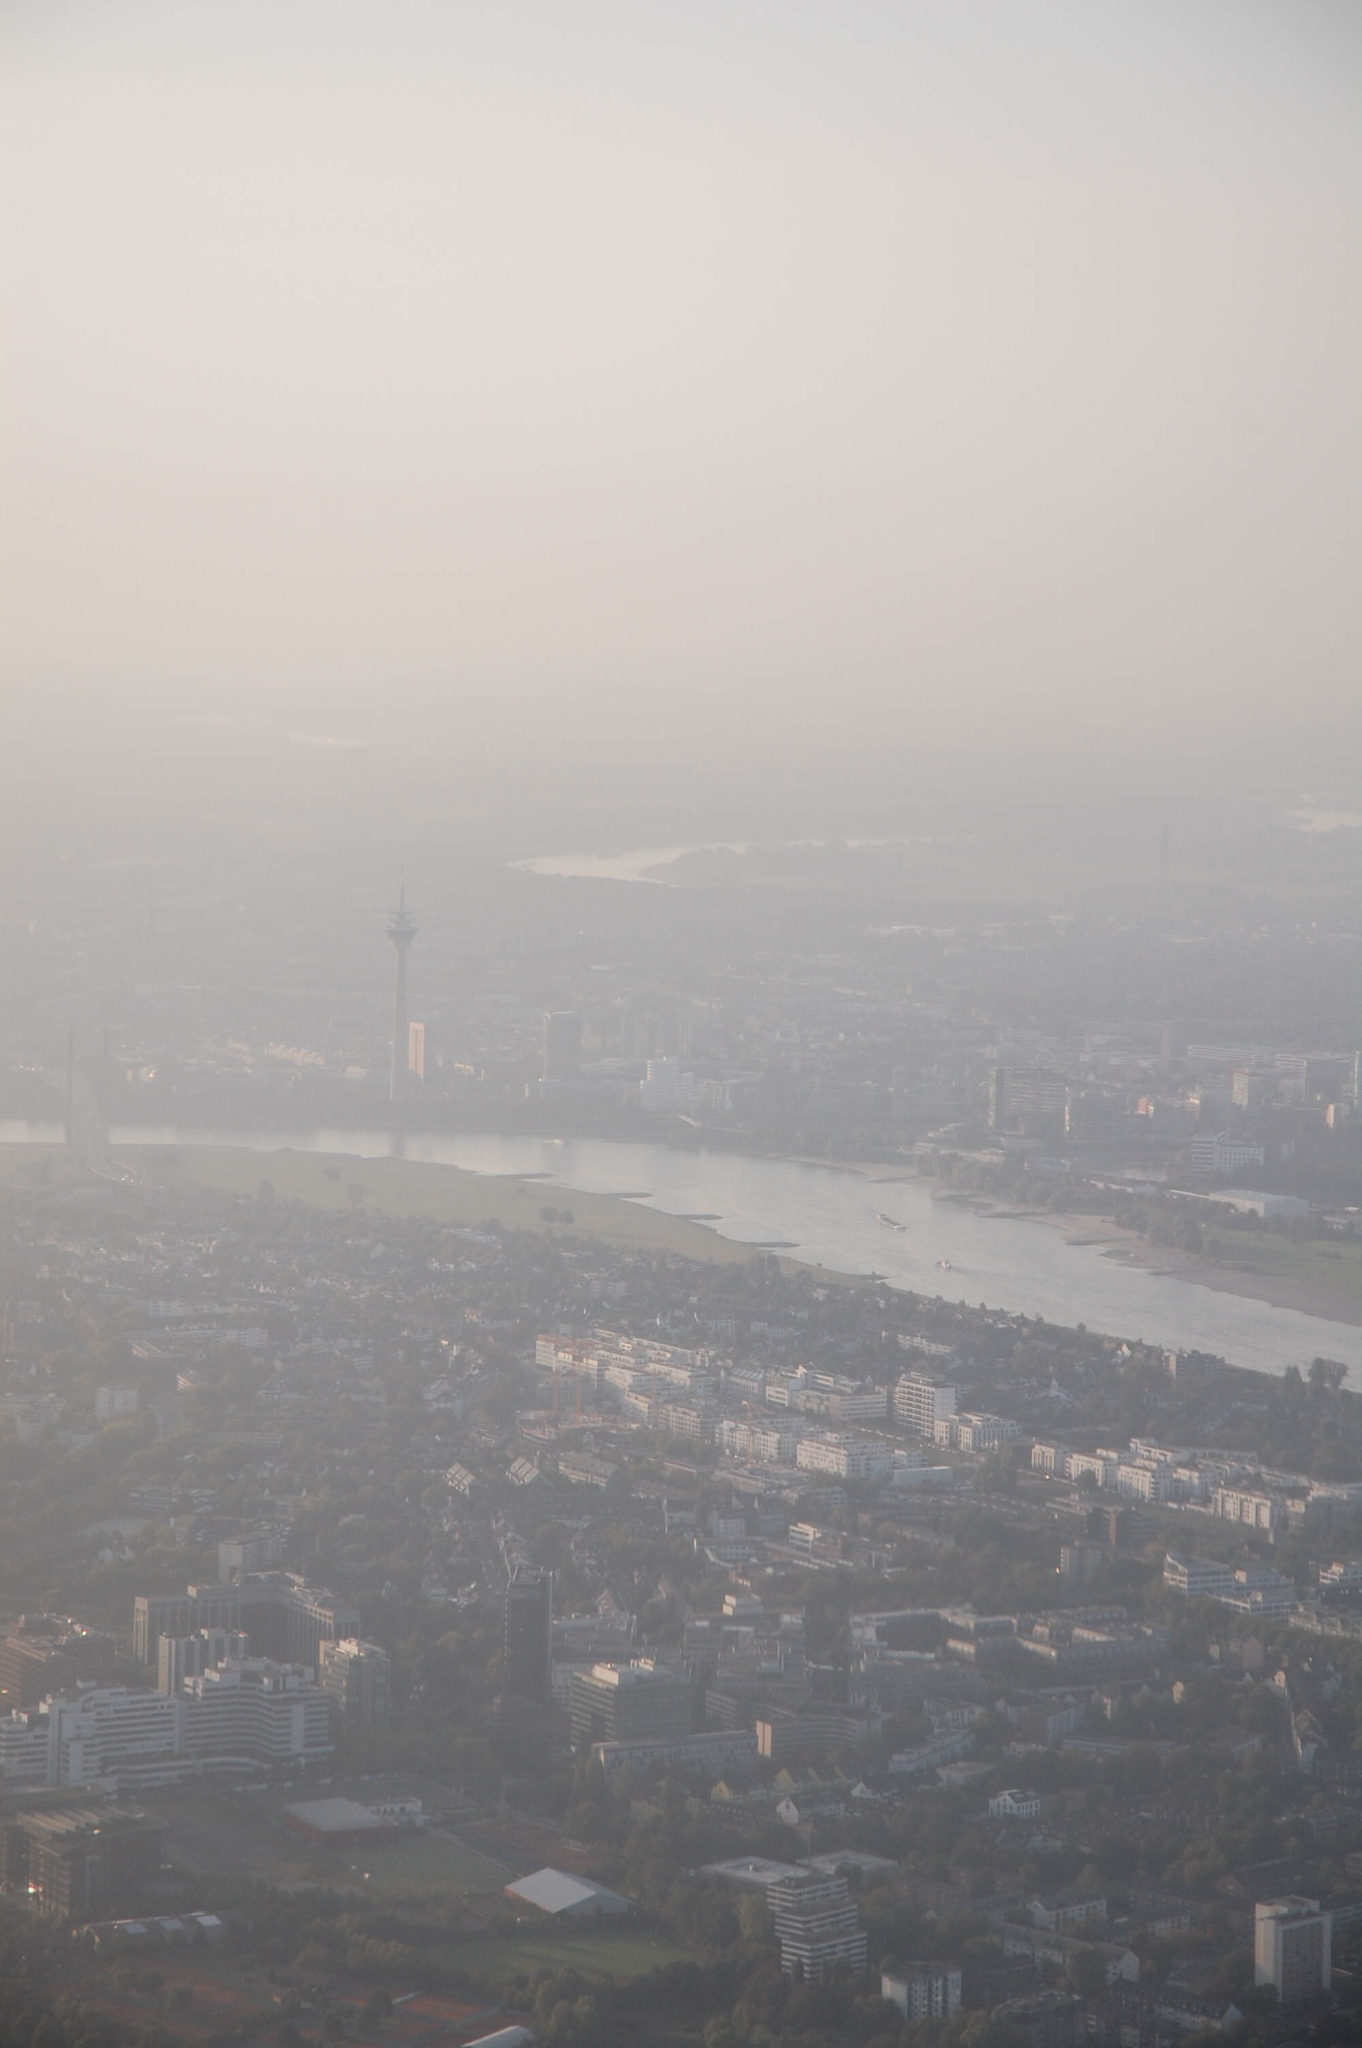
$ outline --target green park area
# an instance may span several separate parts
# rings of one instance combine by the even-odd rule
[[[1206,1267],[1229,1283],[1232,1277],[1244,1283],[1244,1288],[1284,1306],[1354,1321],[1362,1317],[1362,1242],[1314,1237],[1298,1238],[1274,1231],[1222,1230],[1208,1232],[1201,1259]]]
[[[274,1793],[234,1798],[226,1794],[190,1789],[150,1793],[143,1803],[167,1827],[167,1853],[178,1866],[202,1879],[260,1880],[288,1891],[321,1888],[360,1894],[369,1899],[459,1898],[474,1893],[499,1895],[516,1872],[445,1827],[417,1830],[370,1844],[347,1842],[328,1846],[308,1841],[282,1824],[287,1798]]]
[[[392,1898],[494,1892],[499,1894],[516,1873],[445,1828],[407,1833],[398,1842],[377,1846],[369,1851],[349,1851],[349,1860],[360,1864],[366,1894]]]
[[[530,1974],[542,1970],[574,1970],[584,1976],[617,1979],[632,1978],[687,1958],[689,1952],[665,1937],[627,1926],[583,1927],[547,1923],[543,1928],[531,1927],[517,1933],[498,1934],[454,1943],[449,1952],[450,1961],[477,1973],[478,1977],[502,1981],[519,1973]]]

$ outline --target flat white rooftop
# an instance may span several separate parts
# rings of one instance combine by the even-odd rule
[[[802,1867],[761,1857],[739,1857],[704,1865],[700,1873],[744,1886],[764,1889],[771,1885],[804,1874]]]
[[[505,1887],[505,1896],[525,1902],[548,1914],[579,1913],[584,1915],[596,1912],[614,1914],[632,1911],[632,1901],[588,1879],[546,1867]]]

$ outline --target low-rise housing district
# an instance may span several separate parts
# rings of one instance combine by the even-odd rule
[[[3,1293],[4,1640],[0,1641],[0,1863],[9,1897],[88,1957],[260,1925],[246,1880],[365,1890],[386,1857],[461,1853],[477,1870],[445,1906],[441,1942],[409,1943],[391,1984],[481,1988],[494,2019],[571,2040],[530,1939],[535,1924],[635,1928],[781,1996],[877,2003],[887,2029],[948,2028],[987,2013],[1000,2041],[1156,2043],[1242,2029],[1247,2014],[1328,2009],[1362,1947],[1362,1420],[1327,1368],[1289,1386],[1223,1364],[752,1260],[709,1270],[558,1231],[519,1234],[202,1192],[80,1183],[11,1204]],[[500,1943],[496,1985],[479,1951]]]

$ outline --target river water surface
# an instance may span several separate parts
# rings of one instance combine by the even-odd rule
[[[490,1175],[544,1175],[548,1187],[627,1195],[673,1215],[702,1216],[719,1235],[741,1243],[779,1245],[792,1257],[847,1273],[876,1272],[896,1287],[1033,1316],[1173,1348],[1206,1350],[1244,1367],[1276,1375],[1319,1354],[1347,1363],[1351,1385],[1362,1385],[1362,1328],[1205,1287],[1108,1256],[1100,1244],[1069,1244],[1060,1229],[1024,1218],[981,1214],[960,1202],[938,1199],[920,1179],[878,1181],[832,1167],[654,1144],[586,1139],[563,1142],[527,1135],[408,1133],[401,1142],[404,1157]],[[114,1145],[181,1144],[386,1156],[395,1145],[383,1130],[318,1129],[302,1133],[199,1130],[175,1126],[116,1126],[109,1134]],[[0,1142],[56,1142],[62,1134],[56,1125],[0,1123]]]

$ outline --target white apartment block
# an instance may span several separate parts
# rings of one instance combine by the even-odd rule
[[[937,1447],[975,1453],[986,1452],[1020,1439],[1020,1426],[1010,1419],[985,1412],[962,1411],[942,1418],[933,1424],[932,1438]]]
[[[716,1418],[713,1412],[672,1401],[665,1401],[660,1404],[658,1422],[662,1430],[674,1436],[696,1442],[710,1442],[714,1439]]]
[[[1259,1492],[1242,1490],[1222,1486],[1215,1489],[1211,1497],[1211,1512],[1216,1518],[1226,1519],[1252,1528],[1271,1531],[1278,1525],[1282,1515],[1282,1503],[1277,1497]]]
[[[330,1755],[330,1698],[301,1666],[277,1664],[267,1659],[232,1660],[185,1682],[183,1748],[208,1769],[268,1769],[289,1761],[319,1760]]]
[[[1167,1501],[1174,1493],[1176,1468],[1163,1457],[1129,1454],[1102,1447],[1092,1452],[1073,1451],[1053,1444],[1039,1442],[1032,1444],[1031,1469],[1055,1479],[1079,1480],[1090,1476],[1099,1489],[1113,1491],[1125,1498],[1155,1503]],[[1184,1485],[1178,1489],[1187,1498],[1192,1489],[1184,1474]]]
[[[787,1422],[742,1421],[732,1418],[722,1418],[716,1426],[716,1443],[723,1456],[750,1464],[772,1464],[793,1467],[803,1424],[793,1419]]]
[[[827,1396],[826,1414],[832,1421],[840,1423],[860,1423],[877,1422],[882,1424],[888,1419],[889,1395],[887,1388],[871,1387],[834,1392]]]
[[[808,1435],[797,1445],[796,1464],[799,1469],[828,1474],[847,1480],[883,1479],[889,1477],[893,1469],[894,1459],[891,1448],[842,1436],[830,1435]]]
[[[899,1379],[893,1391],[892,1406],[895,1419],[925,1437],[932,1439],[937,1422],[955,1414],[957,1405],[957,1388],[919,1372],[910,1372]]]
[[[650,1378],[631,1362],[606,1364],[600,1373],[599,1382],[625,1395],[637,1392],[642,1393],[645,1399],[650,1397],[652,1390]]]
[[[987,1810],[990,1818],[1015,1819],[1037,1819],[1040,1812],[1040,1798],[1035,1793],[1014,1788],[1009,1788],[989,1798]]]
[[[1203,1559],[1179,1557],[1170,1552],[1165,1557],[1163,1584],[1187,1597],[1209,1598],[1250,1614],[1288,1614],[1296,1604],[1296,1590],[1293,1580],[1264,1566],[1253,1565],[1233,1568]]]
[[[642,1739],[599,1742],[592,1745],[592,1761],[599,1765],[607,1781],[630,1769],[644,1772],[658,1762],[675,1768],[718,1772],[757,1761],[757,1736],[752,1728],[698,1733],[675,1741]]]
[[[115,1792],[167,1784],[191,1773],[195,1765],[184,1755],[184,1701],[155,1691],[122,1687],[90,1687],[77,1694],[52,1696],[44,1704],[48,1720],[47,1785],[100,1787]]]
[[[1190,1145],[1190,1162],[1194,1172],[1221,1176],[1236,1173],[1250,1166],[1262,1167],[1266,1162],[1266,1146],[1232,1137],[1223,1132],[1195,1137]]]
[[[960,2009],[962,2001],[962,1973],[959,1968],[922,1962],[921,1964],[882,1971],[880,1991],[883,1999],[895,2005],[909,2022],[949,2019]]]
[[[36,1766],[38,1729],[46,1741],[46,1768],[38,1784],[98,1788],[124,1795],[174,1783],[205,1769],[262,1771],[290,1761],[319,1760],[330,1756],[330,1702],[305,1668],[264,1659],[234,1660],[187,1680],[178,1696],[140,1688],[90,1686],[74,1694],[53,1696],[43,1703],[41,1715],[29,1716],[29,1741],[24,1744],[16,1728],[11,1735],[16,1763],[31,1771]]]
[[[1092,1453],[1072,1451],[1067,1455],[1063,1476],[1073,1480],[1077,1480],[1090,1475],[1100,1489],[1114,1485],[1116,1471],[1120,1462],[1119,1453],[1100,1449]]]
[[[1296,1588],[1293,1580],[1265,1566],[1236,1567],[1232,1592],[1221,1596],[1223,1603],[1252,1614],[1289,1614],[1296,1605]]]
[[[765,1396],[766,1404],[819,1415],[833,1422],[883,1421],[887,1418],[889,1403],[887,1390],[839,1375],[817,1371],[807,1366],[800,1366],[792,1372],[767,1375]]]
[[[1147,1502],[1158,1503],[1167,1499],[1170,1491],[1171,1469],[1162,1463],[1120,1460],[1115,1468],[1114,1479],[1115,1490],[1122,1496]]]
[[[49,1781],[49,1727],[46,1717],[38,1713],[16,1712],[0,1719],[0,1791],[27,1786],[45,1786]]]
[[[951,1344],[900,1331],[897,1338],[898,1346],[903,1350],[918,1352],[925,1356],[937,1358],[947,1358],[952,1356],[954,1348]]]
[[[1165,1557],[1163,1579],[1165,1586],[1187,1597],[1227,1599],[1234,1592],[1234,1572],[1229,1566],[1196,1557],[1182,1557],[1168,1551]]]
[[[1321,1909],[1319,1900],[1290,1895],[1255,1904],[1255,1985],[1273,1985],[1282,2004],[1309,1997],[1331,1988],[1332,1914]]]

